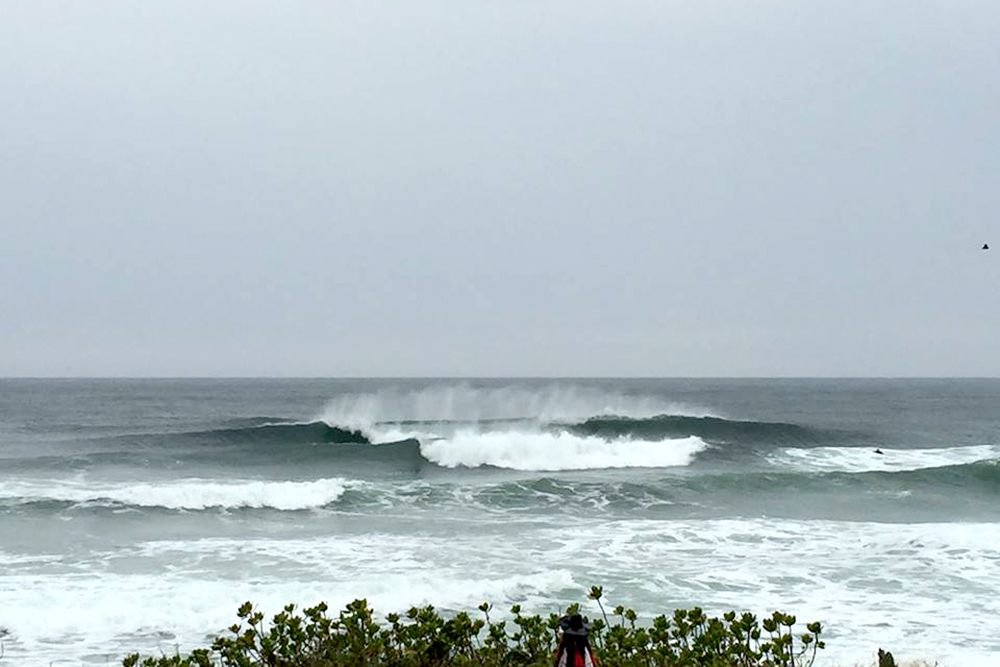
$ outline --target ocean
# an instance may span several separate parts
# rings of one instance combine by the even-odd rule
[[[696,605],[716,614],[733,608],[763,615],[777,609],[823,623],[827,647],[819,665],[871,664],[880,646],[902,659],[924,659],[953,667],[995,666],[1000,656],[1000,379],[134,379],[0,379],[0,666],[117,664],[125,653],[170,654],[203,646],[236,620],[236,607],[250,599],[269,615],[288,603],[341,605],[363,596],[381,613],[421,604],[472,612],[483,601],[545,615],[578,601],[591,617],[600,612],[585,594],[592,584],[604,586],[604,603],[635,608],[642,619]]]

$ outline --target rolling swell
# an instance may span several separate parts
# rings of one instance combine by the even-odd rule
[[[1000,459],[990,459],[971,463],[893,472],[873,471],[855,474],[856,476],[883,484],[893,485],[903,483],[910,489],[931,489],[952,490],[961,489],[962,494],[977,493],[1000,496]],[[830,473],[840,477],[850,473]]]
[[[983,497],[992,507],[1000,493],[1000,466],[994,459],[966,464],[900,471],[832,472],[776,472],[730,473],[700,476],[668,481],[665,486],[682,495],[693,493],[705,498],[729,495],[751,505],[754,499],[768,496],[786,498],[792,503],[801,502],[810,496],[837,497],[837,504],[866,503],[880,503],[891,497],[906,503],[932,498],[943,507],[950,505],[953,499],[968,499],[973,496]]]
[[[659,440],[678,437],[697,436],[708,442],[719,444],[735,442],[759,444],[790,445],[818,444],[829,439],[829,435],[819,430],[793,424],[750,421],[736,421],[713,417],[697,417],[665,414],[647,418],[636,418],[613,416],[593,417],[581,423],[561,427],[580,435],[591,435],[609,438],[628,436],[645,440]]]
[[[28,473],[55,470],[60,472],[89,470],[120,466],[185,468],[195,470],[199,465],[216,464],[228,467],[273,467],[276,463],[327,464],[350,467],[355,464],[388,464],[394,469],[413,469],[429,463],[420,456],[419,444],[414,438],[376,444],[362,431],[328,425],[322,422],[269,424],[172,433],[147,433],[116,436],[79,441],[75,448],[60,455],[26,455],[4,460],[5,469]]]
[[[809,516],[815,513],[827,518],[856,518],[859,513],[872,519],[894,520],[898,518],[935,519],[951,515],[958,509],[993,515],[1000,491],[1000,460],[987,460],[974,463],[910,471],[847,473],[750,473],[740,474],[682,475],[615,482],[578,481],[548,476],[532,480],[512,481],[481,488],[469,494],[474,502],[496,510],[516,510],[522,512],[569,512],[568,517],[610,514],[629,518],[660,517],[732,516],[734,510],[738,515]]]
[[[161,466],[166,460],[172,468],[179,463],[186,465],[215,461],[233,464],[272,464],[277,453],[285,460],[304,460],[322,450],[322,456],[342,445],[371,446],[371,440],[360,430],[331,426],[323,422],[297,423],[254,423],[258,418],[222,428],[195,431],[138,433],[76,440],[58,455],[45,451],[25,451],[2,461],[5,469],[26,472],[50,470],[65,471],[82,471],[96,467],[126,465],[145,467],[151,465]],[[332,445],[319,449],[315,445]]]
[[[786,503],[792,505],[811,496],[823,498],[832,493],[844,503],[910,502],[925,497],[946,505],[952,497],[978,496],[991,508],[1000,494],[1000,460],[986,460],[973,463],[908,471],[851,473],[843,472],[809,473],[775,472],[732,473],[699,475],[678,475],[622,481],[585,481],[547,475],[536,479],[511,481],[474,488],[470,495],[477,502],[496,509],[518,509],[524,511],[547,508],[564,511],[568,508],[602,512],[645,510],[655,508],[673,513],[681,509],[685,513],[712,512],[714,508],[728,514],[734,508],[747,509],[764,506],[771,510]],[[852,491],[846,499],[841,495],[845,489]],[[961,488],[965,496],[955,494],[956,488]]]
[[[421,455],[420,444],[415,438],[381,444],[349,442],[285,441],[276,442],[265,439],[254,442],[241,442],[236,452],[229,448],[205,447],[185,455],[187,461],[223,465],[258,466],[270,469],[279,457],[282,465],[296,464],[340,471],[353,471],[362,472],[368,469],[376,469],[384,471],[416,473],[426,466],[434,466]]]
[[[331,426],[321,421],[305,423],[269,423],[244,427],[228,428],[178,434],[177,437],[228,442],[232,443],[245,442],[313,443],[338,443],[371,444],[369,438],[360,430]]]

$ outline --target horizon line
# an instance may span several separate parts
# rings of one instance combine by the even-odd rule
[[[1000,376],[990,375],[512,375],[287,375],[9,375],[0,375],[0,380],[937,380],[954,379],[973,380],[1000,379]]]

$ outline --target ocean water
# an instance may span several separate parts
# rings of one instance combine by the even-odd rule
[[[0,380],[0,393],[0,666],[116,664],[126,652],[172,653],[202,646],[236,620],[235,609],[249,599],[271,614],[287,602],[342,604],[363,596],[382,613],[428,602],[446,610],[473,610],[481,601],[546,614],[578,601],[591,616],[600,612],[584,595],[591,585],[604,585],[606,603],[630,605],[644,618],[696,604],[715,614],[733,608],[763,615],[777,608],[826,625],[825,665],[870,664],[879,645],[901,658],[921,658],[955,667],[1000,665],[1000,380],[276,380]]]

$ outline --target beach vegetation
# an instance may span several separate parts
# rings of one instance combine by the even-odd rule
[[[431,606],[412,607],[403,614],[390,613],[380,618],[364,599],[358,599],[333,616],[325,602],[300,610],[290,603],[268,621],[265,614],[248,601],[237,610],[238,621],[207,647],[196,649],[187,655],[148,657],[132,654],[123,659],[123,667],[528,667],[551,667],[558,640],[560,614],[528,615],[516,604],[503,619],[491,616],[492,606],[483,602],[475,616],[465,611],[445,615]],[[804,632],[795,630],[797,618],[779,611],[760,619],[750,613],[729,612],[715,618],[699,608],[679,609],[643,625],[635,611],[618,605],[608,614],[601,600],[603,589],[594,586],[587,596],[597,603],[601,617],[588,622],[593,650],[601,667],[810,667],[824,645],[820,623],[808,623]],[[576,603],[565,610],[566,614],[581,613]]]

